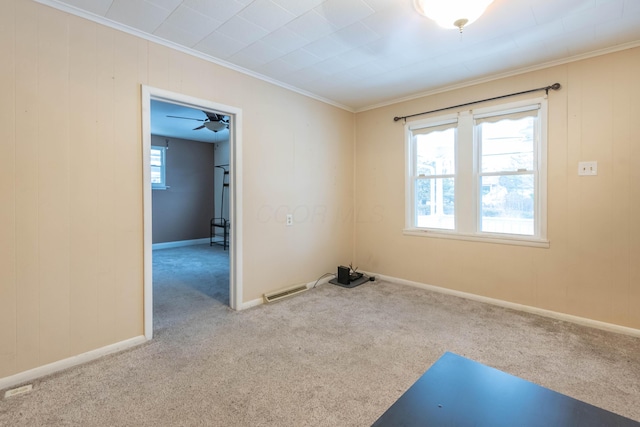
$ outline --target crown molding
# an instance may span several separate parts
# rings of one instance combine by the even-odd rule
[[[354,109],[330,99],[326,98],[272,78],[266,76],[204,53],[178,44],[123,24],[118,23],[109,19],[83,10],[56,0],[32,0],[36,2],[70,14],[111,28],[178,51],[235,71],[302,95],[353,113]]]
[[[431,90],[402,97],[363,107],[352,109],[356,113],[363,112],[425,97],[468,87],[501,79],[562,65],[629,49],[640,47],[640,40],[632,42],[626,43],[607,48],[594,51],[561,59],[547,62],[506,72],[496,74],[486,77],[463,82]]]
[[[263,81],[349,112],[359,113],[400,103],[450,91],[461,89],[476,85],[570,63],[638,47],[640,46],[640,40],[547,62],[527,67],[496,74],[483,78],[475,79],[401,97],[362,107],[351,107],[283,82],[198,51],[175,43],[116,22],[103,17],[64,3],[58,0],[33,0],[33,1],[129,34],[167,47]]]

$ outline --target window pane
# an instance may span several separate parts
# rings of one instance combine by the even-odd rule
[[[534,117],[526,117],[516,120],[503,120],[493,123],[483,123],[478,125],[481,145],[481,172],[513,171],[524,170],[530,171],[534,169]]]
[[[455,229],[454,202],[454,178],[435,178],[431,179],[416,179],[415,184],[415,226],[427,228],[449,229],[451,230]]]
[[[151,166],[162,166],[162,150],[152,148],[151,151]]]
[[[436,131],[426,134],[419,134],[415,136],[416,142],[416,175],[444,175],[455,174],[455,128],[451,128],[443,131]]]
[[[534,212],[535,208],[534,197],[534,179],[533,174],[519,175],[485,176],[481,177],[481,231],[488,232],[530,235],[534,235]]]
[[[162,172],[160,167],[155,166],[151,166],[151,183],[154,184],[162,184]]]

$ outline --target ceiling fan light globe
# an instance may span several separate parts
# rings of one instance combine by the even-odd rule
[[[468,26],[479,18],[494,0],[414,0],[414,7],[419,13],[436,22],[439,26],[449,29],[462,29],[460,23],[466,21],[462,26]]]
[[[217,132],[227,128],[227,123],[220,121],[209,121],[204,123],[204,126],[208,129],[214,132]]]

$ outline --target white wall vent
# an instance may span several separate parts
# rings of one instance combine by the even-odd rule
[[[288,297],[295,295],[308,290],[307,285],[297,285],[295,286],[264,294],[264,299],[266,303],[270,303]]]

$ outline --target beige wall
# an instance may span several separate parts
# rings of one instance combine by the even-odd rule
[[[353,200],[353,114],[173,50],[28,1],[5,0],[0,7],[0,301],[0,378],[143,334],[143,236],[141,110],[141,84],[241,108],[243,112],[243,251],[244,302],[258,298],[265,292],[309,281],[351,259],[353,244],[353,224],[340,211]],[[294,210],[296,225],[285,228],[283,215],[287,209]],[[347,238],[334,239],[336,233]]]
[[[356,224],[357,263],[363,269],[404,279],[640,329],[640,169],[636,165],[640,159],[640,141],[636,123],[640,115],[640,47],[556,67],[406,102],[358,114],[356,128],[356,201],[361,212],[375,212],[371,215],[361,214]],[[391,118],[548,85],[560,82],[563,89],[549,94],[548,182],[548,237],[552,246],[548,249],[408,236],[402,234],[404,223],[404,138],[402,122],[394,122]],[[577,172],[578,161],[598,160],[598,177],[578,177]]]

